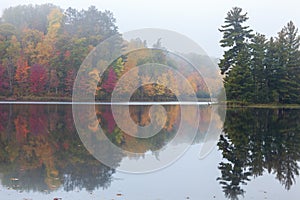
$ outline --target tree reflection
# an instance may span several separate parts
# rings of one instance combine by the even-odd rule
[[[92,191],[98,188],[106,188],[110,186],[115,169],[119,166],[123,158],[130,155],[114,152],[107,142],[93,133],[100,124],[107,137],[118,146],[127,151],[141,153],[142,158],[145,152],[152,151],[158,160],[159,158],[159,150],[172,140],[175,135],[181,120],[181,115],[180,106],[165,106],[167,119],[160,132],[152,137],[146,138],[139,138],[133,137],[139,132],[138,128],[131,130],[136,131],[129,135],[122,131],[117,125],[114,120],[110,106],[96,106],[92,111],[96,111],[98,121],[89,124],[91,134],[86,130],[86,139],[93,141],[97,144],[95,151],[105,151],[109,157],[110,163],[113,168],[108,167],[101,163],[92,156],[83,145],[75,129],[72,114],[72,105],[0,105],[0,169],[2,186],[22,191],[43,191],[47,192],[61,188],[67,191],[80,190],[84,189]],[[130,115],[134,122],[141,126],[147,126],[151,121],[149,115],[150,106],[130,106]],[[211,107],[200,107],[200,114],[199,131],[194,141],[196,144],[202,141],[209,126],[211,118]],[[188,133],[179,133],[179,142],[184,143],[194,136]],[[186,116],[182,116],[185,124],[193,125],[195,117],[190,114]],[[153,119],[159,122],[163,120],[159,112],[157,115],[153,115]],[[80,116],[87,124],[93,113],[89,116]],[[186,106],[186,109],[193,109],[193,107]],[[122,118],[122,111],[120,114]]]
[[[67,191],[78,189],[84,189],[91,191],[97,188],[107,188],[110,184],[115,170],[104,165],[94,158],[89,153],[82,144],[75,130],[73,123],[71,106],[47,105],[32,105],[12,106],[0,105],[0,169],[2,185],[13,189],[29,191],[49,191],[54,190],[60,187]],[[119,162],[121,158],[114,161]]]
[[[245,191],[243,190],[241,185],[246,184],[253,177],[261,176],[264,172],[273,173],[282,185],[289,190],[295,182],[295,176],[299,176],[300,144],[300,120],[298,116],[300,115],[300,110],[278,109],[247,109],[228,109],[223,131],[225,135],[221,135],[218,145],[220,151],[222,151],[223,161],[218,165],[222,176],[217,179],[221,184],[226,197],[230,199],[238,199],[238,196],[244,195]]]

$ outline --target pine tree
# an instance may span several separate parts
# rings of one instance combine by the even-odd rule
[[[269,101],[268,98],[268,93],[267,76],[265,64],[267,43],[267,39],[266,39],[265,35],[259,34],[258,33],[253,37],[251,47],[251,71],[253,79],[254,87],[254,102],[259,103],[266,103]]]
[[[298,30],[295,26],[291,20],[283,29],[282,31],[284,34],[284,43],[286,51],[287,51],[286,56],[287,56],[286,71],[286,84],[287,92],[285,96],[286,103],[295,103],[300,102],[300,78],[299,74],[300,70],[300,53],[299,49],[300,45],[300,36],[296,35],[298,34]]]
[[[220,41],[221,47],[229,49],[224,52],[223,58],[220,60],[219,67],[221,69],[221,73],[225,75],[224,82],[225,90],[226,88],[227,99],[231,100],[244,101],[252,101],[253,81],[251,74],[250,66],[251,62],[250,57],[250,49],[249,42],[252,37],[253,39],[252,30],[247,26],[243,26],[243,23],[248,20],[247,13],[242,14],[242,9],[235,6],[232,10],[227,13],[227,17],[225,19],[225,23],[219,31],[223,33],[223,39]]]
[[[276,39],[277,50],[277,54],[273,55],[277,61],[277,68],[274,75],[276,77],[277,81],[278,103],[295,103],[299,102],[300,93],[299,91],[300,87],[299,80],[299,76],[300,54],[299,49],[300,43],[300,39],[298,35],[297,36],[298,30],[294,25],[293,22],[289,22],[278,34],[278,36]]]
[[[269,41],[267,43],[265,62],[265,72],[267,92],[267,102],[274,102],[279,103],[279,88],[280,86],[279,81],[281,74],[280,66],[279,61],[279,51],[278,44],[274,39],[272,36]]]

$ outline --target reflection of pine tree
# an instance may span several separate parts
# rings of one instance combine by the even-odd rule
[[[245,109],[241,110],[228,110],[226,120],[224,124],[224,131],[225,135],[221,136],[218,144],[219,148],[222,152],[223,158],[227,160],[222,162],[218,165],[222,175],[217,179],[223,187],[225,196],[231,199],[238,199],[238,195],[243,195],[245,191],[241,188],[241,184],[246,184],[250,180],[250,176],[256,177],[262,175],[265,170],[270,173],[274,173],[276,177],[288,191],[295,182],[295,176],[299,176],[299,166],[297,162],[300,160],[300,120],[296,117],[300,115],[299,110],[271,109]]]
[[[251,172],[247,171],[247,167],[246,169],[247,163],[247,155],[245,151],[244,153],[242,148],[240,152],[239,150],[240,149],[235,146],[231,145],[227,138],[223,137],[222,135],[218,144],[219,148],[219,149],[223,151],[223,157],[227,159],[229,163],[222,162],[220,163],[218,168],[221,170],[222,176],[217,179],[220,183],[221,184],[226,197],[230,199],[239,199],[237,198],[239,195],[243,195],[245,191],[240,187],[240,184],[246,184],[246,180],[247,181],[251,180],[247,177],[251,175]]]

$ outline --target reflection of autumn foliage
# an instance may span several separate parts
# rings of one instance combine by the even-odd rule
[[[29,133],[28,127],[27,120],[24,116],[18,115],[16,119],[15,118],[14,123],[16,131],[16,136],[17,142],[21,143],[25,141],[28,133]]]
[[[166,111],[167,115],[167,122],[163,125],[162,129],[159,133],[152,137],[143,139],[130,136],[133,135],[137,135],[138,130],[140,129],[136,128],[129,129],[137,132],[131,132],[130,135],[123,132],[120,128],[116,126],[110,107],[102,106],[97,106],[96,109],[99,114],[97,118],[101,118],[100,123],[105,133],[109,133],[108,138],[117,145],[121,145],[123,149],[127,151],[134,152],[144,153],[150,150],[157,150],[164,146],[174,135],[174,131],[176,130],[177,126],[180,121],[180,106],[165,106]],[[137,126],[147,126],[151,123],[149,115],[150,106],[130,106],[129,108],[130,116]],[[158,122],[162,121],[163,116],[159,114],[154,116],[154,120]],[[124,114],[124,110],[120,108],[121,112],[117,113],[121,115]],[[124,121],[129,120],[124,117]],[[126,125],[126,123],[123,124]]]
[[[0,107],[0,120],[1,118],[0,123],[0,132],[4,131],[6,126],[7,126],[8,114],[9,116],[7,107],[1,106]]]
[[[82,144],[77,134],[73,125],[72,110],[72,106],[46,105],[30,105],[14,106],[13,109],[5,105],[0,105],[0,115],[1,119],[0,124],[0,173],[3,174],[2,180],[2,184],[13,188],[11,185],[10,177],[15,177],[19,179],[19,189],[32,190],[53,190],[62,187],[68,191],[77,188],[91,191],[99,187],[108,187],[111,181],[111,177],[114,172],[114,170],[101,164],[91,156]]]
[[[73,107],[69,106],[65,108],[65,112],[66,111],[63,119],[62,120],[64,123],[65,121],[66,131],[69,132],[73,132],[75,131],[75,127],[72,113],[72,108]]]
[[[31,106],[29,110],[30,115],[29,116],[29,121],[31,133],[35,135],[43,135],[48,133],[47,129],[48,127],[48,117],[46,113],[45,114],[44,109],[42,105],[38,105],[36,106]]]
[[[116,123],[113,116],[111,109],[105,109],[101,114],[101,116],[104,121],[108,131],[108,133],[112,133],[116,125]]]

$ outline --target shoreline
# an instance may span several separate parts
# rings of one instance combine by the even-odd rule
[[[226,102],[222,102],[222,103],[227,105],[228,108],[272,108],[287,108],[296,109],[300,109],[300,104],[287,104],[269,103],[265,104],[257,103],[245,102],[247,103],[242,102],[238,102],[228,101]]]
[[[57,104],[67,105],[78,104],[84,104],[107,105],[113,105],[111,104],[120,105],[155,105],[153,104],[162,105],[218,105],[225,105],[229,108],[281,108],[300,109],[300,104],[278,104],[274,103],[264,104],[258,104],[246,102],[241,102],[227,101],[223,102],[211,101],[206,101],[209,99],[198,99],[198,102],[192,102],[184,101],[186,102],[170,101],[137,101],[123,102],[121,101],[117,102],[113,102],[105,100],[92,102],[82,100],[74,102],[72,101],[72,97],[0,97],[0,104]]]
[[[167,101],[165,102],[118,102],[88,102],[84,101],[78,102],[68,102],[48,101],[0,101],[0,105],[8,104],[13,105],[137,105],[135,106],[144,105],[197,105],[201,106],[201,105],[205,106],[216,105],[218,104],[215,102],[186,102],[188,101],[182,102]]]

